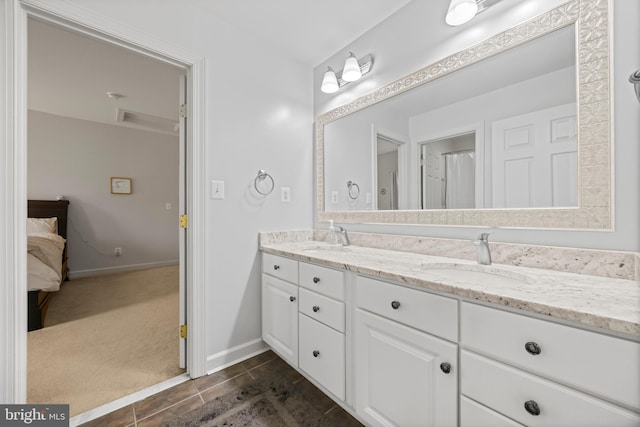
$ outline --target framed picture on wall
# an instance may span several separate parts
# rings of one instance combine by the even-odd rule
[[[132,194],[132,178],[116,177],[111,177],[111,194]]]

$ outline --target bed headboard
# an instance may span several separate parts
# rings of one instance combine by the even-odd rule
[[[67,217],[69,201],[65,200],[54,201],[48,200],[28,200],[28,217],[35,218],[42,218],[57,217],[58,230],[58,234],[67,239]]]

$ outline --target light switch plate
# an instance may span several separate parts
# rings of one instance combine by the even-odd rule
[[[211,199],[216,199],[220,200],[225,198],[225,182],[220,180],[212,180],[211,183]]]

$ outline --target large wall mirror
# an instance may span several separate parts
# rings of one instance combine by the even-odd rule
[[[509,227],[595,229],[611,229],[611,148],[610,133],[608,3],[595,0],[574,0],[366,95],[318,117],[316,122],[318,219],[345,222],[422,224]]]

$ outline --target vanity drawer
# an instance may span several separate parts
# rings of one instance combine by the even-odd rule
[[[356,286],[356,299],[358,307],[429,333],[439,336],[452,341],[457,341],[458,335],[458,304],[457,300],[436,295],[426,292],[384,282],[364,277],[358,275]]]
[[[302,288],[299,291],[299,311],[305,314],[311,318],[321,322],[340,332],[344,333],[345,329],[345,304],[340,302]]]
[[[338,332],[300,313],[299,318],[299,367],[311,376],[316,381],[341,400],[345,400],[345,336]]]
[[[546,426],[550,427],[565,426],[597,427],[608,426],[637,426],[640,421],[639,414],[628,411],[579,392],[467,351],[463,350],[461,354],[461,393],[527,426]],[[539,412],[536,416],[536,407]]]
[[[464,396],[460,396],[460,427],[523,427],[523,425],[512,420]]]
[[[267,253],[262,253],[262,266],[263,272],[278,278],[294,283],[298,284],[298,261],[291,259]]]
[[[469,303],[461,303],[461,343],[464,348],[471,349],[530,371],[613,400],[631,407],[640,409],[640,384],[637,380],[640,376],[640,344],[626,340],[533,318],[500,310]]]
[[[344,272],[312,264],[300,262],[300,286],[307,288],[313,291],[344,302]]]

